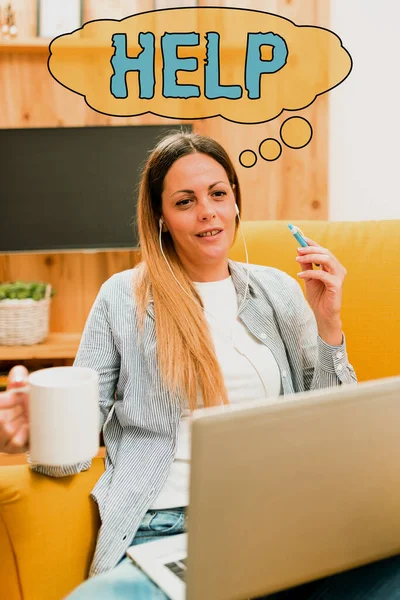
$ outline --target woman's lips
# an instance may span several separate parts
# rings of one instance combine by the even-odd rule
[[[222,229],[218,234],[210,236],[209,235],[205,236],[201,236],[197,235],[198,239],[202,240],[203,241],[208,241],[208,242],[213,240],[214,239],[218,238],[219,236],[223,231]]]

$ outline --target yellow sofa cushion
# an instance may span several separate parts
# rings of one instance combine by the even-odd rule
[[[350,362],[354,367],[360,381],[373,379],[400,374],[400,220],[386,221],[342,222],[312,221],[295,221],[291,223],[301,228],[304,234],[330,250],[346,268],[348,273],[345,281],[342,318]],[[287,272],[299,281],[304,291],[304,283],[295,275],[301,270],[295,259],[298,244],[287,228],[288,221],[250,221],[242,223],[248,249],[249,262],[272,266]],[[233,247],[229,255],[233,260],[246,261],[242,237],[239,230]]]
[[[93,554],[99,523],[97,507],[88,495],[104,470],[104,459],[94,458],[91,469],[76,476],[54,479],[32,472],[27,465],[0,467],[0,597],[9,600],[60,600],[75,587],[86,578]]]

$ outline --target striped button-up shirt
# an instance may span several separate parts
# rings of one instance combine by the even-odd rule
[[[139,343],[135,301],[132,282],[137,269],[131,269],[114,275],[103,284],[88,317],[74,365],[94,368],[99,374],[101,423],[106,449],[105,470],[92,491],[91,496],[97,503],[101,519],[101,526],[89,575],[94,575],[112,568],[118,563],[131,543],[143,517],[165,482],[176,452],[179,424],[185,399],[169,391],[161,380],[157,358],[154,304],[151,296],[148,304],[143,335]],[[329,346],[318,335],[315,318],[297,281],[282,271],[266,266],[250,265],[249,287],[243,303],[246,286],[247,265],[229,259],[229,269],[241,306],[238,317],[253,335],[270,349],[279,367],[284,395],[315,389],[357,382],[356,375],[348,361],[344,337],[340,346]],[[57,477],[78,473],[90,467],[90,461],[69,467],[34,466],[35,471]]]

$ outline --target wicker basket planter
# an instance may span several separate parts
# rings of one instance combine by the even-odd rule
[[[30,298],[22,299],[5,299],[0,301],[0,345],[31,345],[36,344],[45,340],[49,331],[49,317],[51,301],[51,286],[47,284],[45,298],[38,300],[34,300]]]

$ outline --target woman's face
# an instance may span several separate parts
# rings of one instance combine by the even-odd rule
[[[203,272],[216,275],[224,269],[227,277],[227,258],[234,239],[236,214],[235,207],[236,199],[223,166],[206,154],[194,153],[180,158],[171,166],[163,182],[162,201],[162,209],[163,219],[172,237],[176,251],[189,275],[198,278]],[[220,233],[211,237],[199,237],[198,233],[209,229],[220,229]]]

